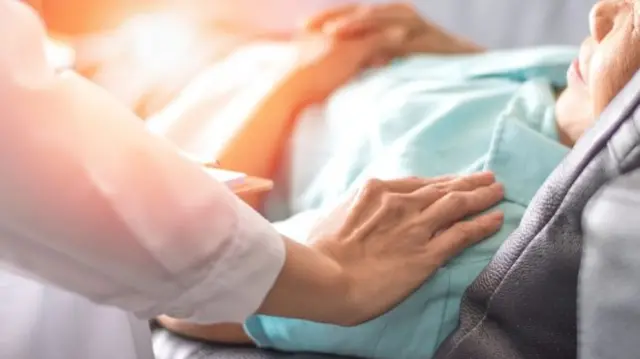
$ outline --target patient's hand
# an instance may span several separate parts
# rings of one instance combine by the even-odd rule
[[[292,76],[286,85],[295,87],[294,93],[300,94],[301,105],[306,105],[322,101],[334,91],[349,81],[361,71],[375,54],[389,51],[398,46],[397,38],[384,33],[376,32],[353,38],[338,38],[319,33],[312,33],[304,34],[293,40],[296,58],[292,70]]]
[[[408,55],[416,53],[431,53],[452,54],[471,53],[483,51],[481,47],[446,31],[430,21],[423,19],[412,5],[404,3],[385,3],[381,4],[355,4],[337,7],[321,13],[309,19],[306,23],[306,30],[310,32],[318,32],[344,39],[351,39],[373,33],[385,33],[389,36],[393,36],[402,41],[401,46],[388,48],[371,60],[374,65],[380,65],[395,57]]]

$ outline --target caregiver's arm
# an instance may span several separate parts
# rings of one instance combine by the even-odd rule
[[[283,240],[264,219],[238,200],[225,186],[212,180],[198,165],[183,158],[170,143],[147,133],[142,121],[102,90],[72,73],[56,75],[44,58],[44,30],[35,14],[22,3],[11,0],[0,0],[0,146],[0,166],[3,170],[0,182],[0,262],[21,272],[80,294],[94,301],[118,306],[142,317],[152,317],[162,313],[205,321],[240,321],[258,308],[282,270],[285,259]],[[307,280],[325,284],[328,280],[320,275]]]
[[[424,181],[399,181],[411,184],[416,195],[392,196],[380,187],[367,190],[362,200],[354,204],[360,209],[316,250],[301,246],[277,235],[272,226],[194,163],[183,158],[171,144],[149,134],[137,117],[94,85],[73,74],[56,75],[44,58],[44,29],[30,8],[13,0],[0,0],[0,146],[0,169],[0,264],[79,294],[97,302],[114,305],[148,319],[162,313],[199,322],[238,322],[255,312],[339,323],[353,323],[377,315],[408,295],[444,260],[501,227],[500,214],[483,215],[460,225],[451,225],[464,216],[486,209],[502,197],[501,189],[486,175],[433,187]],[[392,211],[399,206],[415,206],[426,211]],[[402,274],[403,282],[380,274],[392,272]],[[404,223],[386,238],[390,223]]]
[[[347,301],[335,301],[336,296],[344,298],[350,284],[339,266],[325,255],[281,237],[268,222],[234,196],[225,186],[213,180],[199,165],[183,158],[169,142],[147,133],[143,122],[104,91],[73,73],[56,74],[45,60],[43,28],[34,13],[21,3],[11,0],[0,0],[0,106],[2,113],[0,124],[0,167],[3,171],[0,183],[0,262],[18,271],[77,293],[97,302],[117,306],[147,319],[163,313],[200,322],[241,321],[258,309],[267,312],[335,321],[349,319]]]
[[[19,271],[78,293],[95,301],[117,306],[143,317],[152,317],[162,313],[203,322],[240,321],[266,303],[265,296],[282,300],[265,306],[265,310],[283,314],[307,311],[311,316],[335,309],[316,301],[323,296],[326,303],[344,290],[344,282],[334,263],[319,253],[282,239],[266,221],[240,201],[222,185],[214,181],[196,164],[181,157],[171,144],[146,132],[142,121],[96,86],[73,74],[57,75],[46,62],[44,54],[44,32],[36,16],[23,4],[10,0],[0,0],[0,106],[2,113],[0,124],[0,166],[3,170],[0,186],[0,262]],[[304,262],[305,271],[293,271]],[[327,318],[326,312],[316,319]]]

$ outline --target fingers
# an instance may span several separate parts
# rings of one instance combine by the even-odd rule
[[[341,17],[346,16],[355,12],[364,6],[356,4],[349,4],[347,5],[339,6],[323,12],[306,20],[304,24],[304,29],[308,31],[321,31],[325,24],[334,20]]]
[[[369,7],[368,11],[361,10],[344,16],[339,19],[335,19],[328,28],[322,28],[337,36],[350,36],[359,35],[366,32],[378,29],[396,26],[402,26],[407,34],[416,28],[422,26],[422,20],[409,5],[401,4],[383,4]]]
[[[411,193],[426,187],[426,186],[433,185],[440,183],[444,183],[455,179],[458,176],[450,175],[445,175],[447,176],[442,176],[430,178],[410,177],[405,178],[381,181],[383,186],[390,192],[403,193]]]
[[[361,223],[363,217],[367,215],[371,215],[384,199],[383,196],[391,194],[406,194],[414,192],[420,188],[445,182],[450,181],[457,176],[441,176],[439,177],[427,178],[411,177],[389,180],[370,179],[354,196],[344,226],[344,228],[349,230]]]
[[[495,176],[488,172],[482,172],[463,177],[446,176],[424,179],[426,178],[412,177],[385,181],[376,179],[369,180],[358,192],[352,202],[345,224],[345,228],[351,228],[362,222],[363,217],[371,216],[380,205],[391,196],[397,197],[418,211],[423,211],[420,215],[421,222],[428,223],[434,232],[440,229],[449,227],[453,223],[469,215],[474,214],[486,209],[502,199],[503,193],[502,186],[495,183]]]
[[[434,187],[447,193],[459,191],[472,191],[476,189],[494,184],[496,181],[494,174],[490,172],[477,172],[464,177],[459,177],[450,181],[433,184]]]
[[[475,189],[493,184],[496,180],[492,172],[478,172],[462,177],[456,177],[449,181],[442,181],[438,183],[432,183],[433,187],[437,188],[446,192],[459,191],[470,191]],[[426,191],[426,188],[422,190]]]
[[[436,201],[430,206],[423,210],[421,215],[425,222],[429,222],[435,232],[441,229],[446,228],[465,217],[476,214],[487,209],[496,204],[504,197],[504,189],[502,185],[498,183],[497,183],[467,191],[453,191],[448,193]]]
[[[440,260],[439,266],[470,246],[492,235],[500,229],[504,220],[504,213],[497,211],[488,214],[482,215],[470,220],[459,222],[432,239],[428,244],[430,249],[429,254]]]
[[[495,183],[495,176],[489,172],[479,172],[467,176],[451,178],[448,180],[430,183],[430,186],[426,186],[416,189],[410,196],[414,198],[422,203],[422,208],[427,208],[435,202],[446,195],[453,192],[462,192],[471,191],[483,187],[488,186]]]
[[[306,20],[303,28],[308,31],[321,31],[330,33],[334,35],[351,36],[372,30],[394,25],[400,25],[407,30],[422,25],[422,20],[417,14],[411,5],[402,3],[391,3],[390,4],[364,5],[352,4],[337,7],[321,13]]]

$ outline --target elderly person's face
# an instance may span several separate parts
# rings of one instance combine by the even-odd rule
[[[570,134],[575,133],[578,137],[594,120],[640,68],[640,0],[602,0],[593,7],[589,17],[591,35],[581,45],[579,57],[569,70],[568,77],[568,85],[558,102],[558,120],[560,124]]]

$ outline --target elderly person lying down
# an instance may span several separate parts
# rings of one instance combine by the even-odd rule
[[[485,266],[510,233],[516,229],[532,197],[554,168],[640,66],[640,3],[636,1],[608,0],[597,3],[590,15],[591,34],[577,51],[569,48],[540,48],[499,52],[476,52],[452,56],[414,55],[368,72],[332,94],[328,100],[327,120],[333,132],[341,135],[337,155],[323,168],[319,169],[317,179],[306,194],[317,210],[304,212],[278,224],[281,231],[303,242],[313,240],[312,222],[324,215],[325,210],[368,177],[435,176],[488,170],[493,172],[505,188],[505,198],[498,206],[505,214],[505,224],[497,234],[465,251],[442,267],[410,297],[386,314],[356,327],[343,327],[292,319],[256,315],[244,323],[243,331],[239,326],[193,326],[163,317],[163,323],[173,330],[209,340],[252,343],[261,347],[290,351],[322,352],[371,358],[429,358],[457,325],[460,300],[465,290]],[[395,26],[392,20],[370,8],[366,16],[339,13],[332,26],[363,30],[348,36],[363,36],[364,28]],[[326,65],[326,82],[338,72]]]

